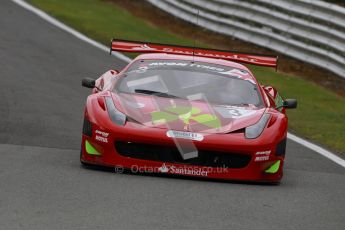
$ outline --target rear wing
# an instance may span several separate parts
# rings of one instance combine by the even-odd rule
[[[171,54],[188,55],[218,59],[222,59],[230,61],[243,63],[256,65],[261,66],[273,67],[277,68],[278,56],[244,53],[240,53],[236,52],[220,50],[213,49],[197,48],[185,46],[181,46],[164,44],[135,41],[123,40],[117,39],[113,39],[111,42],[110,52],[115,51],[137,53],[164,53]]]

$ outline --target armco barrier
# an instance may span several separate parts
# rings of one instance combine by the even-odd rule
[[[326,69],[344,78],[345,78],[345,8],[317,0],[146,0],[159,8],[177,17],[208,29],[217,32],[265,47],[285,54],[292,57]],[[199,11],[199,16],[198,21],[196,16]]]

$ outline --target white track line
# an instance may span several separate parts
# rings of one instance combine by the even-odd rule
[[[109,48],[104,45],[97,42],[91,39],[77,31],[55,19],[47,14],[41,10],[29,4],[23,0],[10,0],[13,2],[30,11],[47,21],[63,30],[84,41],[104,51],[109,52]],[[309,142],[305,140],[290,133],[288,133],[288,138],[320,154],[341,166],[345,167],[345,160],[339,157],[333,153],[315,144]],[[126,56],[122,54],[117,52],[112,52],[113,56],[125,62],[129,63],[132,60]]]
[[[295,134],[288,133],[288,135],[287,135],[289,139],[294,141],[316,152],[320,154],[334,162],[344,167],[345,167],[345,160],[341,158],[333,153],[317,145],[307,141],[301,138],[294,135]]]

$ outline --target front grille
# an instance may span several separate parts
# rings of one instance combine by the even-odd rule
[[[219,152],[204,150],[198,150],[198,157],[186,160],[182,158],[177,148],[176,147],[159,145],[148,144],[117,141],[115,144],[116,151],[123,156],[134,158],[147,160],[164,162],[185,164],[199,166],[213,167],[234,168],[242,168],[249,164],[252,156],[245,154],[232,153],[224,152]]]

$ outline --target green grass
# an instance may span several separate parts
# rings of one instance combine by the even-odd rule
[[[277,88],[281,94],[286,98],[296,98],[298,101],[298,108],[295,110],[288,110],[289,122],[289,130],[301,136],[320,143],[340,152],[345,153],[345,99],[315,84],[297,77],[281,73],[277,73],[271,70],[254,67],[253,69],[258,78],[261,83],[271,85]]]
[[[345,99],[315,84],[294,76],[276,72],[272,69],[251,66],[251,68],[261,83],[271,85],[277,88],[281,94],[286,98],[294,98],[298,99],[298,109],[288,111],[290,131],[306,138],[317,142],[339,152],[345,153]],[[143,40],[155,42],[160,42],[184,45],[192,45],[193,41],[165,31],[161,28],[158,28],[140,19],[135,17],[125,10],[105,1],[99,0],[30,0],[31,3],[44,10],[55,17],[92,38],[108,45],[111,38],[115,37],[124,39]]]
[[[131,16],[131,14],[121,8],[117,7],[113,4],[100,0],[30,0],[29,2],[45,11],[76,29],[92,38],[101,42],[109,46],[110,39],[114,37],[126,39],[135,39],[140,40],[144,39],[157,42],[164,41],[172,43],[175,42],[186,45],[191,44],[183,38],[163,31],[159,28],[149,25],[138,18]]]

